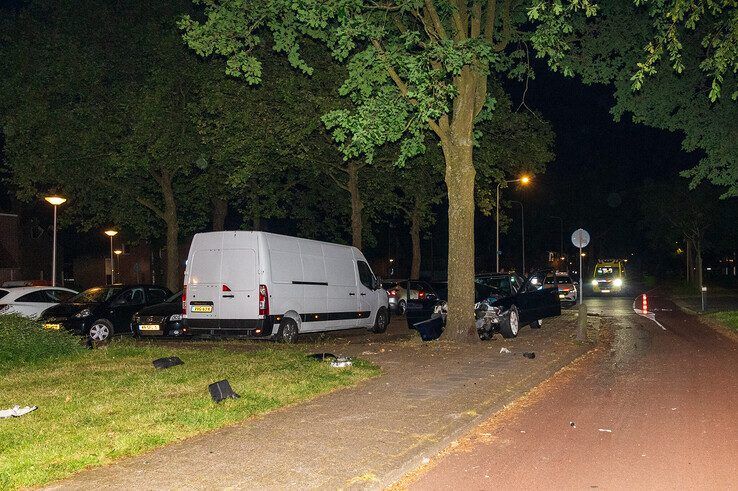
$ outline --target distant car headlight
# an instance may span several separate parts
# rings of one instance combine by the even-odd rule
[[[591,284],[593,285],[591,286],[597,286],[598,283],[597,280],[592,280]]]
[[[180,314],[174,314],[169,317],[169,321],[181,321],[182,319],[182,315]]]
[[[538,285],[539,283],[539,282],[538,278],[535,277],[531,279],[531,284],[534,285]]]
[[[75,318],[83,318],[88,317],[93,314],[92,313],[91,310],[86,308],[87,309],[84,309],[73,316]]]
[[[613,281],[613,285],[616,287],[620,287],[624,284],[623,283],[622,279],[618,278],[617,278]]]

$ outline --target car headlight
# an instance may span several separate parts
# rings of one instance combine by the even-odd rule
[[[169,317],[169,321],[181,321],[182,319],[182,315],[180,314],[174,314]]]
[[[75,318],[83,318],[88,317],[92,314],[90,309],[86,309],[88,308],[84,309],[73,316]]]
[[[593,285],[591,286],[597,286],[598,283],[597,280],[592,280],[591,284]]]
[[[613,285],[616,287],[620,287],[624,284],[623,283],[622,279],[618,278],[617,278],[613,281]]]

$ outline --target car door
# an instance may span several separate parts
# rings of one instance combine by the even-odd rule
[[[409,281],[404,283],[405,287],[406,313],[406,319],[409,328],[413,328],[415,324],[429,319],[433,316],[436,305],[444,298],[439,298],[436,292],[428,283],[421,281]]]
[[[24,316],[34,318],[40,314],[44,310],[52,305],[49,298],[44,290],[37,290],[21,296],[13,302],[13,310],[17,313]]]
[[[131,332],[131,321],[134,314],[146,305],[146,299],[143,287],[133,287],[125,290],[114,299],[111,303],[110,312],[110,319],[113,324],[114,333],[124,333]]]
[[[359,283],[357,287],[359,293],[358,298],[357,327],[367,327],[372,325],[374,318],[372,314],[377,311],[377,296],[376,292],[373,288],[374,280],[374,276],[368,264],[360,259],[356,261]]]
[[[516,296],[515,303],[519,311],[520,323],[525,324],[541,319],[560,315],[561,311],[560,302],[558,296],[558,289],[554,287],[546,287],[546,278],[554,273],[552,269],[544,269],[535,272],[527,279]]]

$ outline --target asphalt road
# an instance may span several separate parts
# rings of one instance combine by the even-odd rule
[[[682,313],[667,299],[652,294],[648,301],[658,323],[633,313],[633,297],[600,297],[587,299],[590,314],[602,315],[603,341],[600,347],[537,388],[527,397],[491,418],[431,462],[408,487],[416,489],[536,489],[608,488],[613,489],[734,489],[738,487],[738,421],[735,414],[738,403],[738,342],[715,331],[700,322],[697,317]]]

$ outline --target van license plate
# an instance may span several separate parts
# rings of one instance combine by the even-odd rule
[[[43,325],[45,329],[56,330],[60,330],[62,324],[48,323]]]
[[[142,331],[156,331],[160,330],[160,325],[156,324],[143,324],[138,327]]]
[[[191,308],[191,312],[206,313],[211,313],[213,309],[214,308],[210,305],[192,305]]]

